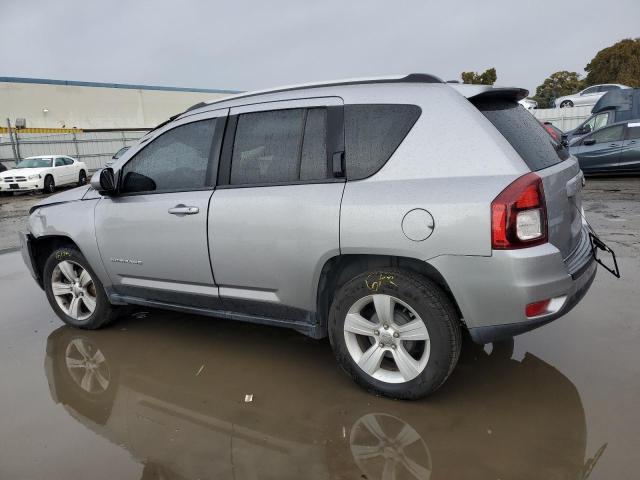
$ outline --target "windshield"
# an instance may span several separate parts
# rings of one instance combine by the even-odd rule
[[[15,168],[44,168],[52,166],[52,158],[27,158],[17,164]]]

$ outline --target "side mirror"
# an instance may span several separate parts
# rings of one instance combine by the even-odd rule
[[[115,193],[116,189],[115,177],[114,172],[112,168],[103,168],[95,173],[92,177],[90,183],[93,188],[100,193],[109,195]]]
[[[592,138],[590,139],[586,139],[583,141],[583,145],[590,146],[590,145],[594,145],[596,142],[596,140]]]

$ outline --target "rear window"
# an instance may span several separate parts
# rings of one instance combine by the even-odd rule
[[[486,100],[475,102],[476,106],[498,130],[518,153],[532,171],[540,170],[559,163],[570,157],[567,150],[561,143],[556,141],[547,133],[534,116],[517,103],[504,100]]]
[[[413,126],[420,115],[421,109],[415,105],[377,104],[367,104],[363,105],[345,105],[344,110],[345,136],[345,151],[347,178],[351,180],[365,178],[374,174],[383,166],[400,144]]]

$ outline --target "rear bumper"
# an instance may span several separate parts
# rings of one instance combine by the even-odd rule
[[[595,277],[597,264],[594,259],[590,248],[584,248],[584,240],[577,254],[564,261],[559,250],[550,243],[526,249],[494,251],[491,257],[444,256],[434,259],[430,262],[445,278],[458,304],[472,339],[477,343],[484,344],[521,334],[557,319],[567,313],[584,297]],[[551,310],[547,313],[531,318],[525,315],[527,304],[553,298]]]
[[[36,267],[34,245],[34,239],[32,235],[28,233],[24,232],[19,232],[19,236],[21,245],[21,252],[23,260],[30,272],[32,276],[36,281],[41,288],[43,288],[42,280],[39,275]]]

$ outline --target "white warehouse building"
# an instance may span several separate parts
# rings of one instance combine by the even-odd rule
[[[9,169],[22,159],[36,155],[70,155],[84,161],[91,171],[99,168],[119,150],[135,143],[145,132],[178,113],[197,103],[218,99],[239,92],[228,90],[170,87],[7,77],[0,77],[0,162]]]
[[[230,90],[206,89],[103,83],[10,77],[0,77],[0,127],[7,127],[7,118],[14,127],[16,119],[26,119],[26,128],[69,129],[140,129],[151,128],[170,117],[201,101],[212,100],[238,92]]]

